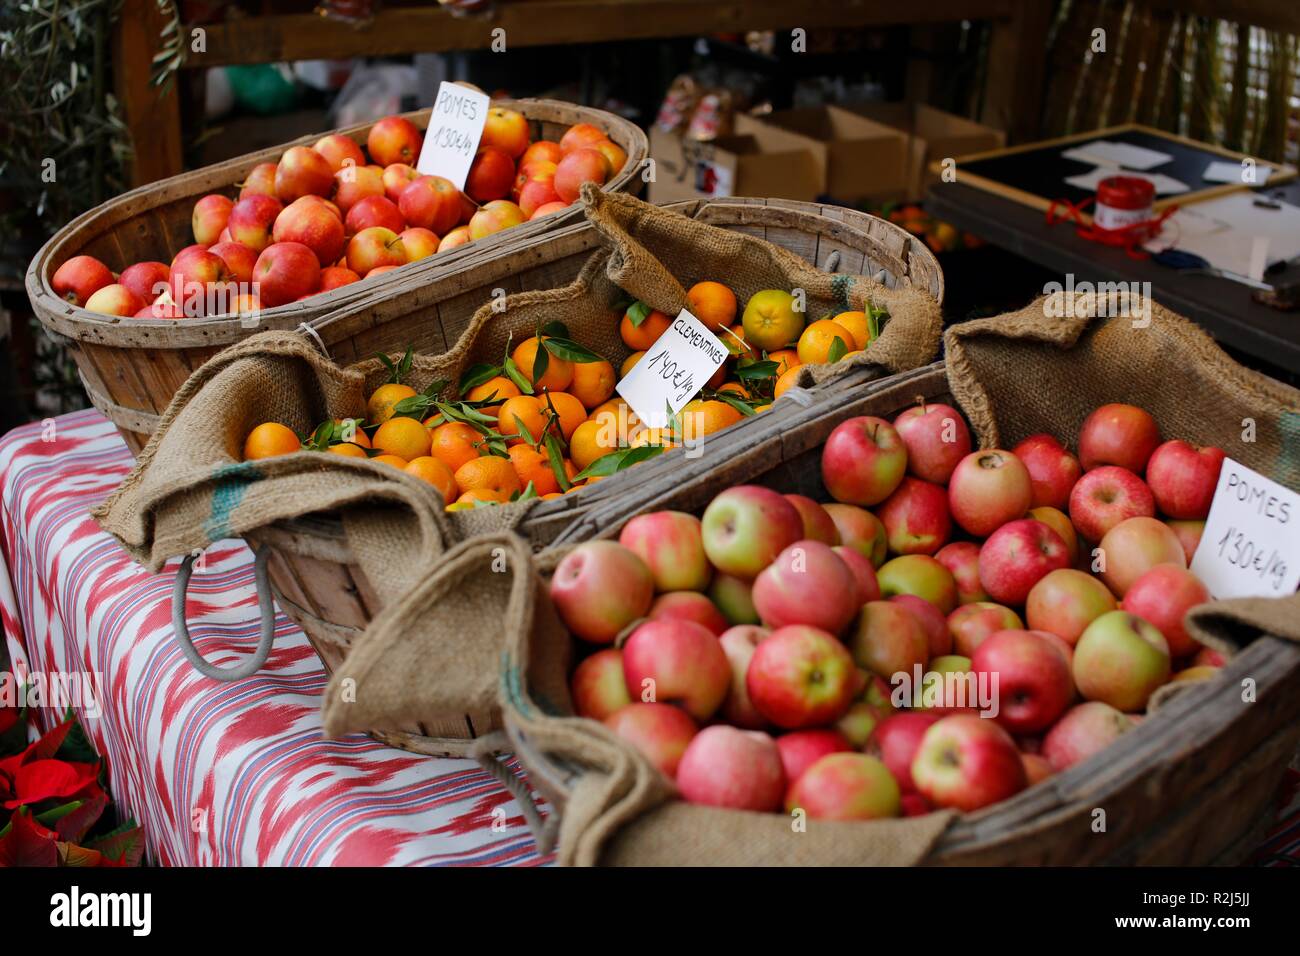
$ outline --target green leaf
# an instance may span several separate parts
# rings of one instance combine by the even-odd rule
[[[531,369],[532,383],[540,382],[545,374],[549,366],[549,360],[550,352],[545,348],[539,348],[535,354],[532,370]]]
[[[581,481],[591,477],[606,477],[615,473],[623,458],[630,449],[621,449],[602,456],[598,458],[574,476],[573,482]]]
[[[832,364],[836,363],[846,354],[848,350],[846,345],[842,338],[836,335],[828,351],[828,362]]]
[[[523,501],[540,497],[538,496],[534,482],[530,480],[522,492],[517,493],[512,499],[514,501]]]
[[[75,800],[68,803],[48,809],[35,815],[35,819],[43,825],[49,827],[58,820],[77,810],[84,804],[84,800]]]
[[[507,376],[523,394],[528,395],[534,394],[533,387],[526,377],[522,375],[512,358],[507,357],[504,362],[504,370]]]
[[[743,398],[730,391],[720,391],[714,393],[713,398],[716,400],[721,401],[740,411],[745,416],[753,416],[757,414],[752,405]]]
[[[743,382],[755,382],[775,378],[780,365],[776,360],[763,360],[736,367],[736,376]]]
[[[550,337],[543,340],[544,350],[562,359],[581,364],[604,361],[599,355],[569,339],[560,337]]]
[[[423,390],[422,394],[430,398],[434,398],[446,388],[450,384],[450,380],[446,379],[434,379]]]
[[[400,400],[394,404],[393,409],[394,417],[406,417],[422,419],[430,407],[436,404],[436,400],[426,395],[418,394]]]
[[[566,492],[570,490],[572,486],[564,467],[562,450],[559,441],[553,433],[548,430],[544,439],[550,466],[562,491]]]
[[[518,431],[513,434],[522,436],[529,445],[535,448],[538,443],[525,424],[519,416],[515,414],[514,418]]]
[[[414,352],[412,346],[408,346],[404,353],[402,358],[398,364],[397,370],[400,377],[405,377],[409,372],[413,362]]]
[[[543,325],[538,333],[544,337],[548,336],[566,338],[570,336],[568,328],[562,321],[554,320]]]
[[[646,445],[625,450],[616,470],[621,471],[633,465],[660,455],[667,449],[662,446],[650,445]]]
[[[868,319],[868,344],[878,338],[883,324],[882,320],[888,320],[889,316],[888,310],[884,308],[877,308],[876,306],[869,304],[866,311]]]
[[[460,393],[464,394],[502,374],[502,367],[488,363],[478,363],[467,369],[462,375],[457,386]]]
[[[646,319],[653,310],[647,303],[637,300],[632,303],[627,309],[626,314],[630,320],[634,327],[639,327]]]

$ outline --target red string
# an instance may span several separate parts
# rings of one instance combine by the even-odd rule
[[[1049,205],[1046,215],[1046,221],[1049,226],[1068,219],[1077,225],[1076,234],[1085,239],[1106,245],[1124,248],[1127,255],[1136,259],[1147,259],[1150,255],[1139,247],[1159,234],[1165,222],[1178,209],[1176,205],[1169,206],[1156,218],[1111,230],[1104,229],[1084,221],[1083,212],[1095,200],[1091,197],[1076,205],[1064,199],[1054,201]],[[1063,210],[1058,215],[1058,206]]]

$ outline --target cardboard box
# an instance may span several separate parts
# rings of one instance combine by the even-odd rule
[[[868,103],[851,106],[853,112],[901,131],[908,135],[906,199],[921,200],[928,185],[939,179],[939,175],[929,171],[930,165],[945,159],[1002,148],[1005,144],[1005,132],[924,104],[895,103]]]
[[[735,132],[706,144],[652,127],[649,139],[649,155],[655,162],[655,178],[647,187],[648,200],[655,203],[727,196],[747,196],[812,201],[825,191],[825,155],[821,145],[778,129],[770,128],[744,115],[736,116]]]
[[[852,203],[862,200],[886,201],[903,199],[907,185],[908,165],[908,136],[896,129],[836,106],[825,106],[778,111],[762,118],[766,125],[793,133],[824,146],[826,161],[826,192],[833,201]]]

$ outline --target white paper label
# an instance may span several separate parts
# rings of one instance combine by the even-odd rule
[[[1294,593],[1300,584],[1300,495],[1227,457],[1224,461],[1205,528],[1190,568],[1215,598],[1224,599],[1240,597],[1282,597]]]
[[[632,370],[617,386],[617,390],[643,422],[650,428],[664,428],[669,422],[669,407],[674,415],[700,392],[708,380],[727,358],[729,353],[725,345],[689,311],[683,309],[667,330],[658,338]]]
[[[440,85],[430,117],[417,167],[421,174],[442,176],[463,190],[468,173],[476,154],[490,105],[490,98],[485,94],[461,85],[444,81]]]

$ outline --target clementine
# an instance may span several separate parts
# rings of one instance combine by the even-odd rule
[[[389,383],[380,386],[372,393],[367,402],[367,420],[374,424],[382,424],[394,415],[393,408],[400,400],[417,395],[416,391],[408,385],[393,383]]]
[[[645,351],[670,327],[671,321],[667,315],[657,310],[651,310],[639,324],[634,323],[630,314],[625,314],[620,324],[620,334],[625,344],[634,351]]]
[[[376,430],[372,440],[374,448],[410,461],[428,454],[430,447],[430,432],[421,422],[411,418],[398,416],[390,418]]]
[[[576,428],[587,419],[587,411],[582,402],[572,394],[562,391],[552,391],[542,397],[542,407],[548,412],[552,407],[558,416],[559,428],[564,439],[568,441]]]
[[[867,315],[861,311],[847,311],[833,316],[832,320],[845,329],[853,336],[854,341],[850,347],[851,350],[860,350],[865,349],[872,339],[870,332],[870,325]]]
[[[521,395],[508,399],[502,403],[499,413],[498,430],[512,443],[527,441],[520,427],[521,423],[534,440],[540,440],[546,425],[544,407],[536,396]]]
[[[518,476],[519,484],[526,488],[531,481],[538,496],[560,491],[560,486],[546,453],[525,444],[510,446],[509,453],[510,459]]]
[[[504,500],[508,500],[509,496],[523,489],[511,459],[488,455],[467,462],[457,469],[454,476],[457,486],[465,492],[476,491],[486,491],[505,496]]]
[[[597,362],[575,363],[573,371],[573,376],[568,391],[580,401],[585,408],[590,409],[600,405],[613,395],[615,386],[614,370],[610,362],[602,360]]]
[[[839,354],[835,356],[836,360],[854,348],[855,342],[852,333],[832,320],[825,319],[812,322],[799,337],[797,349],[799,361],[804,364],[823,364],[832,361],[832,349],[836,349]],[[840,342],[838,347],[833,343]]]
[[[431,433],[430,454],[442,462],[453,472],[466,462],[474,459],[480,456],[479,443],[484,437],[473,427],[463,422],[449,422],[434,428]]]
[[[452,472],[444,462],[431,456],[420,456],[411,460],[404,469],[407,473],[419,478],[434,486],[446,503],[454,501],[458,494],[458,488]]]
[[[735,319],[737,308],[737,301],[735,295],[727,286],[715,281],[702,281],[692,286],[687,292],[688,310],[709,328],[716,332],[730,325]]]
[[[520,372],[537,390],[548,389],[555,391],[567,388],[573,377],[574,367],[570,361],[548,353],[546,369],[540,379],[534,380],[533,369],[541,342],[538,337],[534,336],[524,340],[515,348],[512,357]]]
[[[299,450],[302,444],[301,440],[291,429],[277,422],[265,422],[255,427],[247,436],[244,444],[243,455],[244,460],[252,460],[277,456]]]

